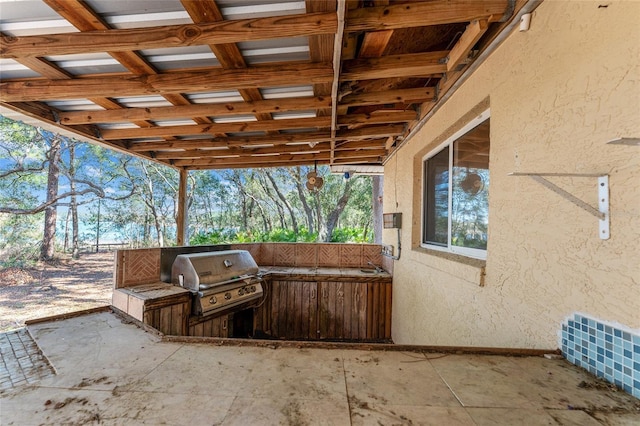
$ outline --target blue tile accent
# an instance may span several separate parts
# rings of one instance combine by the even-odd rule
[[[640,335],[624,327],[609,325],[605,322],[582,315],[574,315],[575,316],[561,324],[561,330],[558,334],[558,342],[563,354],[569,362],[586,369],[594,375],[605,379],[635,396],[640,398]]]

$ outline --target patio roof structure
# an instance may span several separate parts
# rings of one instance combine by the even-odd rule
[[[76,0],[0,1],[2,42],[0,48],[0,105],[90,141],[182,170],[287,166],[315,164],[379,166],[411,134],[500,35],[518,18],[518,11],[532,2],[511,0],[353,1],[331,0],[142,0],[132,1]]]

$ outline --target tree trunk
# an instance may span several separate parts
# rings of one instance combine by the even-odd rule
[[[315,205],[317,222],[318,236],[318,240],[323,241],[330,241],[330,235],[327,239],[326,228],[323,224],[322,208],[318,190],[313,193],[314,197],[314,201]]]
[[[296,174],[290,173],[295,183],[298,195],[304,210],[306,217],[308,229],[310,234],[314,234],[314,224],[313,211],[307,202],[303,186],[301,180],[301,171],[300,167],[296,167]]]
[[[382,244],[383,219],[383,203],[382,205],[383,197],[383,176],[376,175],[372,177],[372,213],[373,219],[374,241],[375,244]]]
[[[77,260],[80,256],[79,251],[79,224],[78,215],[77,200],[75,194],[71,198],[70,208],[72,219],[72,257]],[[74,189],[72,183],[72,192]]]
[[[68,209],[67,212],[65,220],[65,235],[64,240],[63,251],[66,253],[68,249],[69,245],[68,246],[69,240],[69,227],[70,209]]]
[[[72,258],[77,259],[79,258],[79,228],[78,213],[76,192],[75,169],[75,145],[73,142],[69,142],[69,176],[71,197],[69,209],[71,210],[72,224]]]
[[[295,216],[295,213],[291,205],[286,198],[279,189],[277,184],[275,180],[271,174],[267,171],[265,171],[266,176],[270,181],[276,193],[288,211],[291,218],[292,225],[295,235],[297,235],[299,230],[298,229],[298,225],[297,220]]]
[[[280,223],[280,229],[286,229],[286,223],[285,219],[284,210],[281,204],[277,198],[273,196],[271,192],[268,188],[264,176],[265,172],[258,174],[258,182],[262,188],[266,195],[274,203],[278,216]]]
[[[351,189],[353,182],[353,178],[348,180],[345,184],[344,190],[342,195],[339,200],[335,208],[331,211],[327,217],[326,228],[326,233],[324,241],[329,242],[331,241],[332,234],[338,222],[340,215],[346,206],[349,200],[351,193]]]
[[[59,178],[59,163],[61,151],[61,138],[56,134],[52,139],[50,149],[47,155],[49,163],[47,186],[46,195],[47,202],[57,199]],[[45,210],[45,220],[43,237],[40,256],[42,260],[52,259],[55,252],[55,237],[57,214],[57,208],[55,204],[51,204]]]

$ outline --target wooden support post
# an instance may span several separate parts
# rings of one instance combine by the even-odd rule
[[[186,232],[188,220],[187,219],[187,194],[188,170],[182,168],[179,172],[179,185],[177,209],[178,207],[176,223],[177,229],[177,245],[182,246],[187,244],[186,240]]]

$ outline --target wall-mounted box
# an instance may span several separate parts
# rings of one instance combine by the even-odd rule
[[[399,228],[397,229],[401,228],[402,220],[402,213],[385,213],[387,214],[383,214],[383,227],[386,229]]]

